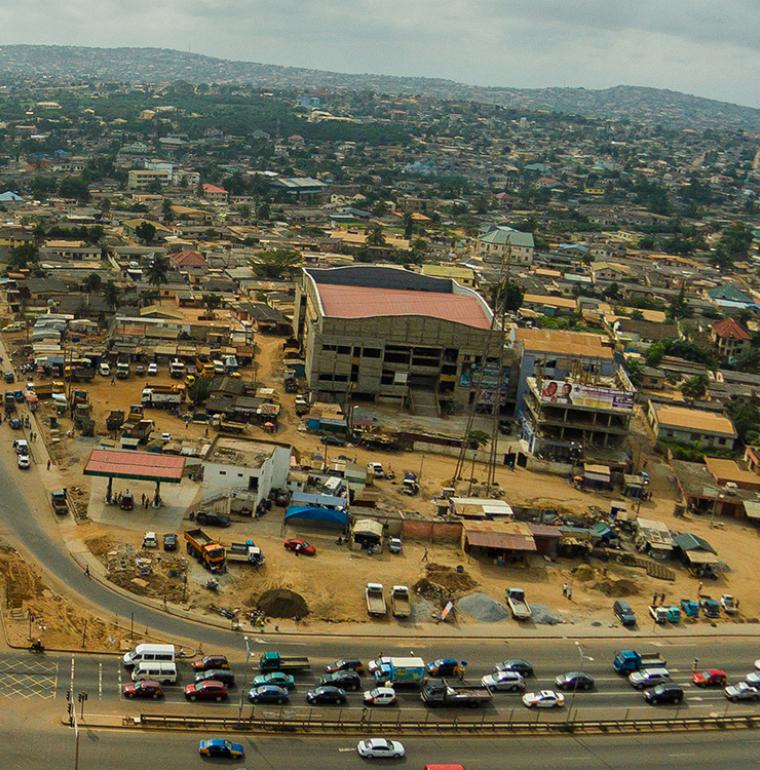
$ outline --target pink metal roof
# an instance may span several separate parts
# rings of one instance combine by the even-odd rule
[[[482,329],[490,329],[490,320],[480,302],[473,295],[465,295],[368,287],[344,286],[328,284],[317,284],[324,311],[325,317],[353,319],[381,316],[422,316],[444,320]]]
[[[108,476],[156,481],[164,481],[177,483],[181,480],[185,464],[185,457],[165,455],[157,453],[120,450],[93,449],[84,469],[84,475]]]

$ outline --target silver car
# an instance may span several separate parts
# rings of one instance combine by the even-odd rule
[[[482,685],[492,691],[501,692],[517,692],[525,690],[525,679],[521,674],[515,671],[501,671],[481,677],[481,683]]]

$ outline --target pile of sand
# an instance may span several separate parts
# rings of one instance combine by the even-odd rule
[[[447,566],[434,563],[429,563],[426,568],[426,576],[429,581],[441,587],[449,593],[462,593],[470,591],[479,584],[464,571],[458,572],[453,568]]]
[[[259,598],[257,602],[258,608],[271,618],[301,619],[309,615],[309,608],[304,598],[299,594],[287,589],[279,588],[265,591]]]
[[[573,579],[582,582],[589,582],[598,578],[598,571],[591,566],[586,564],[581,564],[573,570],[571,572]]]
[[[605,594],[606,596],[615,598],[632,596],[639,593],[639,586],[635,581],[625,578],[616,579],[608,576],[608,577],[593,584],[592,588]]]

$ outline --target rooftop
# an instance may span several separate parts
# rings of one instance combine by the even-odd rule
[[[567,354],[589,357],[610,359],[614,356],[612,349],[603,345],[601,335],[578,332],[544,329],[526,328],[518,327],[515,332],[517,340],[522,342],[526,350],[544,353]]]
[[[166,455],[149,452],[139,452],[128,450],[117,450],[93,449],[83,471],[85,475],[177,483],[181,481],[185,464],[185,457]]]
[[[205,458],[207,462],[256,468],[261,466],[273,453],[277,447],[286,445],[274,442],[270,443],[262,441],[256,441],[243,438],[224,437],[220,436],[215,441]]]
[[[715,333],[718,337],[743,341],[749,340],[751,336],[734,318],[727,318],[713,322],[712,327]]]
[[[686,430],[694,430],[726,435],[736,437],[737,433],[731,420],[721,414],[683,407],[667,405],[654,405],[659,425]]]

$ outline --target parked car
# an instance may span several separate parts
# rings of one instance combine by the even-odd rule
[[[15,376],[13,372],[11,371],[5,371],[3,377],[4,375],[4,381],[7,383],[13,383],[15,380]]]
[[[403,548],[403,544],[401,538],[394,537],[389,540],[388,548],[391,553],[398,554],[402,552]]]
[[[12,445],[15,450],[16,454],[21,455],[29,455],[29,446],[27,440],[23,439],[14,439]]]
[[[506,671],[515,671],[521,674],[525,677],[532,676],[534,672],[532,664],[523,659],[507,659],[496,665],[494,670],[495,672]]]
[[[228,698],[228,692],[227,688],[222,682],[211,680],[197,683],[192,683],[185,686],[184,691],[185,698],[190,701],[194,702],[198,700],[213,700],[219,702]]]
[[[99,374],[102,376],[107,377],[111,375],[110,365],[106,362],[101,362],[98,368]]]
[[[139,376],[140,376],[144,375],[146,370],[144,364],[137,364],[135,367],[135,374]]]
[[[663,704],[673,704],[677,705],[682,702],[684,695],[683,687],[674,683],[670,682],[658,685],[655,687],[644,691],[644,697],[647,703],[654,705]]]
[[[21,429],[23,425],[21,419],[16,417],[10,419],[10,425],[11,429],[17,430]]]
[[[212,526],[216,526],[225,528],[231,526],[231,519],[227,515],[214,512],[207,512],[201,511],[195,514],[195,520],[199,525]]]
[[[377,706],[392,705],[396,703],[396,694],[394,689],[390,687],[380,687],[367,691],[365,691],[363,695],[363,702],[367,705],[375,705]]]
[[[163,696],[161,685],[158,681],[150,680],[139,680],[134,682],[128,682],[122,685],[122,694],[126,697],[131,699],[136,698],[146,698],[157,699]]]
[[[371,738],[359,742],[357,746],[357,751],[360,756],[364,758],[375,759],[380,758],[384,759],[393,758],[397,759],[402,758],[405,754],[405,750],[401,742],[380,738]]]
[[[711,687],[716,686],[725,687],[728,683],[728,678],[725,671],[717,669],[712,669],[695,673],[692,678],[693,684],[700,687]]]
[[[177,550],[178,543],[178,539],[176,534],[172,533],[167,533],[163,535],[163,550],[169,552]]]
[[[283,704],[289,700],[289,695],[287,690],[278,686],[269,684],[251,688],[248,693],[248,701],[252,703],[270,703]]]
[[[524,705],[529,708],[552,708],[563,707],[565,702],[564,694],[549,690],[526,693],[522,698]]]
[[[148,365],[147,374],[150,376],[157,376],[158,374],[158,367],[156,363],[151,363]]]
[[[500,671],[482,677],[481,682],[482,685],[492,691],[499,692],[516,692],[523,691],[526,685],[524,677],[518,671]]]
[[[266,674],[258,675],[252,681],[253,688],[269,685],[273,685],[286,690],[292,690],[295,686],[295,678],[291,675],[284,672],[274,672]]]
[[[292,538],[284,541],[283,544],[286,550],[292,551],[302,555],[312,556],[316,554],[317,550],[315,546],[300,538]]]
[[[636,626],[637,622],[636,614],[629,603],[622,599],[614,601],[613,608],[613,612],[623,626],[628,627]]]
[[[460,669],[460,662],[452,658],[441,658],[430,662],[426,666],[426,671],[429,676],[434,677],[445,677],[458,676]]]
[[[333,434],[329,434],[325,433],[320,435],[320,441],[326,445],[339,446],[341,447],[346,446],[347,442],[345,438]]]
[[[196,671],[203,671],[211,669],[229,669],[229,663],[227,657],[224,655],[217,654],[215,655],[207,655],[199,659],[194,660],[191,664],[191,667]]]
[[[242,759],[245,755],[244,745],[223,739],[215,738],[217,739],[207,739],[199,741],[199,755],[216,758],[233,759]]]
[[[235,682],[235,677],[233,672],[228,669],[205,669],[207,670],[197,672],[195,676],[195,684],[206,681],[213,681],[220,682],[229,688],[234,686]]]
[[[342,670],[353,670],[360,674],[364,672],[364,665],[361,660],[352,658],[343,658],[326,665],[324,669],[326,673],[333,673]]]
[[[725,697],[732,702],[749,701],[756,701],[760,700],[760,689],[750,685],[746,682],[741,682],[735,685],[731,685],[724,688]]]
[[[19,469],[30,469],[30,459],[28,455],[18,455],[17,460],[17,465]]]
[[[345,690],[356,691],[361,688],[361,677],[354,671],[339,671],[331,674],[327,674],[321,678],[319,685],[331,685]]]
[[[555,677],[555,684],[559,689],[569,691],[588,691],[594,689],[594,680],[591,675],[581,672],[568,672]]]
[[[319,704],[337,703],[344,704],[347,700],[345,691],[335,686],[320,685],[316,687],[311,691],[307,692],[306,697],[307,702],[312,705]]]

